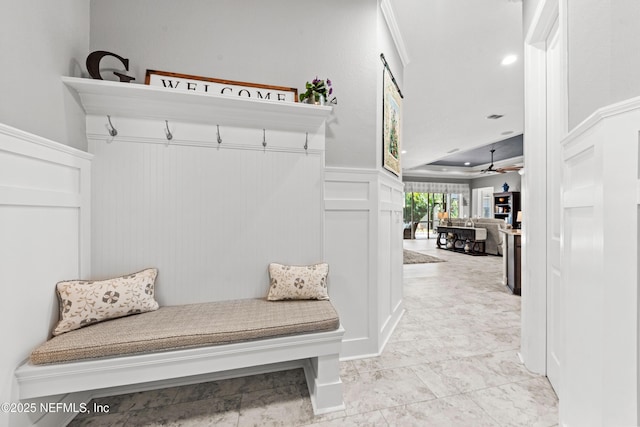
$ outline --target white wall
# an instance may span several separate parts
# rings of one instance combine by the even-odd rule
[[[636,25],[640,18],[640,3],[634,0],[568,0],[567,5],[567,24],[569,89],[569,129],[573,128],[599,108],[640,94],[640,81],[634,71],[640,68],[640,28]]]
[[[55,293],[55,282],[86,276],[90,273],[90,250],[89,246],[90,222],[90,155],[7,126],[0,125],[0,237],[0,282],[3,294],[0,305],[3,327],[0,336],[4,345],[0,355],[0,402],[18,403],[18,389],[13,370],[27,358],[33,349],[50,337],[50,332],[58,317],[58,303]],[[26,414],[0,411],[0,425],[22,426],[30,424]]]
[[[382,88],[383,66],[378,54],[383,53],[399,84],[402,84],[403,67],[386,21],[379,10],[377,17],[377,43],[379,48],[374,60],[374,65],[377,70],[377,112],[374,116],[375,139],[371,141],[370,147],[376,158],[376,165],[367,168],[349,167],[331,167],[327,169],[325,180],[325,257],[332,267],[332,291],[338,296],[334,300],[346,330],[341,356],[349,358],[375,355],[381,352],[403,312],[402,275],[402,224],[403,188],[400,179],[382,167]]]
[[[187,0],[178,3],[170,0],[124,0],[100,1],[92,0],[91,5],[91,49],[112,51],[130,60],[132,74],[136,77],[135,83],[143,83],[146,69],[152,69],[234,80],[303,88],[306,82],[318,77],[332,79],[338,101],[334,119],[328,124],[326,162],[330,166],[376,167],[378,146],[376,120],[378,77],[380,63],[377,42],[377,0],[329,0],[318,3],[311,0],[290,1],[286,0],[219,0],[215,1]]]
[[[533,16],[541,0],[523,0],[523,34],[526,34],[530,27],[533,19]]]
[[[262,130],[221,126],[223,142],[219,148],[214,138],[216,125],[200,126],[172,120],[176,138],[167,146],[165,137],[158,132],[161,122],[118,118],[119,134],[112,143],[95,135],[105,134],[103,117],[89,116],[88,129],[95,132],[89,142],[90,152],[95,155],[93,169],[92,273],[95,278],[113,277],[151,267],[159,268],[156,291],[160,305],[172,305],[211,301],[266,297],[269,285],[267,269],[270,262],[299,265],[323,262],[323,162],[324,129],[316,135],[309,133],[310,146],[308,151],[303,150],[306,133],[266,130],[267,148],[261,146]]]
[[[495,192],[503,192],[503,184],[506,182],[509,186],[509,191],[521,191],[521,175],[517,172],[509,172],[502,174],[490,175],[474,179],[470,181],[470,189],[486,187],[493,187]]]
[[[84,0],[62,0],[53,2],[38,0],[3,1],[3,10],[0,14],[0,51],[2,55],[2,66],[0,70],[0,122],[80,149],[86,149],[83,111],[60,81],[60,76],[80,76],[85,68],[84,62],[89,51],[89,3]]]
[[[62,0],[54,2],[27,0],[4,2],[0,19],[0,51],[3,57],[0,72],[0,156],[4,162],[0,168],[0,235],[0,285],[5,296],[2,307],[2,324],[15,326],[5,328],[1,338],[7,345],[0,355],[1,402],[18,402],[13,370],[34,348],[48,337],[52,325],[57,318],[57,302],[54,291],[56,281],[76,277],[89,268],[88,255],[81,258],[80,237],[88,239],[88,231],[78,226],[80,209],[73,200],[69,186],[81,183],[80,177],[73,178],[76,165],[67,169],[71,158],[83,159],[82,154],[59,147],[50,150],[42,146],[57,146],[40,138],[44,137],[72,147],[86,149],[84,112],[61,82],[60,76],[80,76],[89,47],[89,4],[83,0]],[[0,413],[0,425],[29,425],[25,415],[14,414],[10,421],[9,414]],[[23,154],[13,156],[14,148]],[[84,175],[82,185],[89,184]],[[45,162],[37,159],[41,156],[47,158]],[[21,146],[9,148],[9,144]],[[31,154],[23,156],[25,150]]]

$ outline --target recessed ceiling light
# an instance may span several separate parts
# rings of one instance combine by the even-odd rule
[[[467,161],[467,162],[464,163],[465,166],[469,166],[471,163]]]
[[[510,65],[516,62],[518,58],[517,55],[506,55],[501,62],[501,65],[505,66]]]
[[[407,150],[403,150],[402,149],[401,154],[406,154],[407,152]]]

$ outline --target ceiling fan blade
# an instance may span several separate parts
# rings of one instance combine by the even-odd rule
[[[511,172],[514,171],[518,171],[522,169],[522,166],[507,166],[505,167],[497,168],[497,172],[498,171],[501,173]]]

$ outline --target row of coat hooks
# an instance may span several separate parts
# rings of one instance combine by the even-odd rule
[[[111,137],[114,137],[118,135],[117,129],[113,126],[110,115],[107,115],[108,122],[107,127],[108,132]],[[168,120],[165,120],[165,127],[164,131],[168,146],[173,138],[173,135],[169,127]],[[219,146],[223,141],[220,132],[220,126],[216,124],[216,130],[217,136],[216,140]],[[267,145],[266,136],[266,129],[263,128],[263,133],[262,146],[266,149]],[[305,132],[305,138],[304,149],[308,151],[308,132]]]

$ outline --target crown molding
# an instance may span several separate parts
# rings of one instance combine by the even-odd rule
[[[381,0],[381,9],[386,22],[399,55],[404,68],[409,64],[410,60],[405,44],[398,26],[390,0]]]

